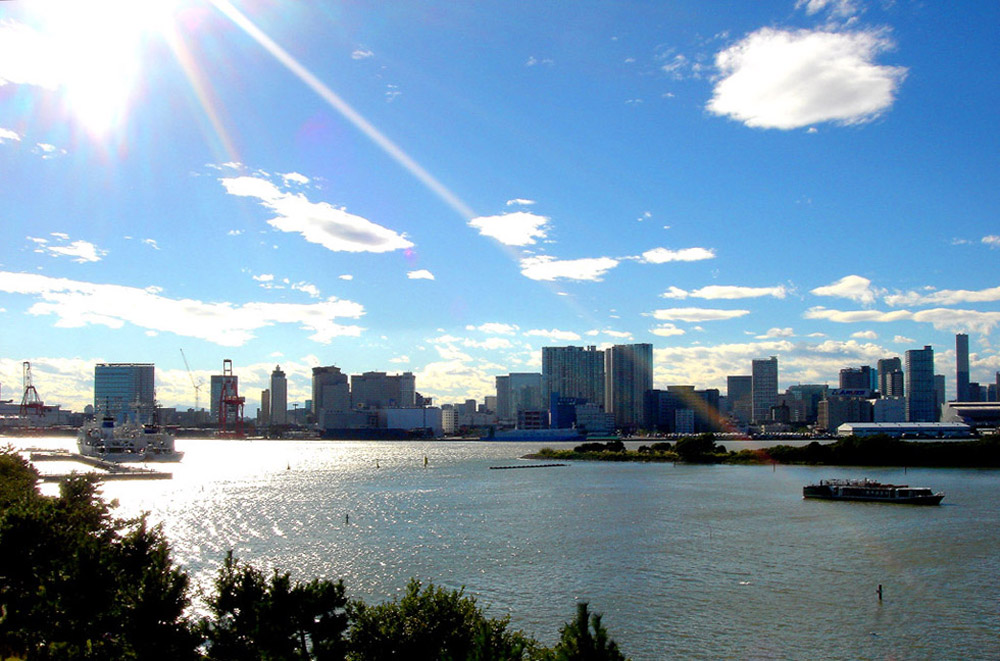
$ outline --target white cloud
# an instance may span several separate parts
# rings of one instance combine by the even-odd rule
[[[13,130],[7,129],[0,127],[0,143],[7,141],[21,141],[21,136]]]
[[[600,281],[606,273],[618,265],[618,260],[608,257],[573,259],[575,260],[558,260],[550,256],[537,256],[522,259],[520,263],[522,275],[533,280],[550,281],[558,279],[563,279],[587,281]]]
[[[678,261],[687,262],[705,260],[715,258],[714,250],[698,247],[676,250],[672,250],[660,247],[642,253],[641,258],[644,262],[655,264],[665,263]]]
[[[160,250],[157,241],[154,239],[148,238],[141,241],[141,242],[146,245],[156,250]]]
[[[373,51],[363,48],[359,48],[354,50],[351,54],[351,58],[355,60],[367,59],[373,57],[374,55]]]
[[[108,251],[99,248],[91,242],[79,240],[57,245],[50,245],[49,240],[30,237],[27,238],[39,245],[35,252],[46,253],[54,257],[71,257],[76,263],[98,262],[106,256]],[[69,236],[62,233],[51,233],[55,238],[61,241],[69,241]]]
[[[848,275],[829,285],[813,288],[810,293],[819,296],[825,296],[845,298],[867,305],[873,304],[876,297],[883,291],[872,287],[869,279],[856,275]]]
[[[878,338],[877,332],[870,330],[860,331],[852,333],[851,337],[853,338],[874,340]]]
[[[286,184],[293,183],[301,185],[307,185],[311,180],[307,177],[297,172],[279,174]]]
[[[670,286],[667,291],[662,294],[661,293],[661,297],[671,299],[683,299],[688,297],[689,295],[687,291],[682,289],[675,286]]]
[[[405,355],[394,357],[389,359],[389,363],[400,364],[406,364],[410,363],[410,357]]]
[[[916,340],[915,339],[900,335],[895,335],[892,342],[899,344],[915,344]]]
[[[54,145],[47,143],[36,143],[35,149],[32,149],[34,153],[41,155],[42,158],[46,160],[67,154],[67,150],[59,148]]]
[[[713,300],[718,299],[728,300],[769,296],[781,299],[785,298],[787,292],[785,287],[780,285],[775,287],[755,287],[711,285],[690,292],[690,296],[700,298]]]
[[[353,280],[354,276],[350,274],[343,274],[337,277],[342,280],[349,281]]]
[[[520,329],[517,325],[494,322],[488,322],[479,326],[467,325],[465,330],[477,330],[486,333],[491,334],[512,335]]]
[[[313,284],[305,282],[291,284],[292,289],[308,294],[311,298],[320,298],[320,290]]]
[[[37,301],[27,311],[35,316],[50,315],[57,317],[56,326],[62,328],[75,328],[90,325],[102,325],[112,328],[121,328],[127,323],[144,329],[203,339],[224,346],[242,346],[255,337],[253,331],[279,323],[296,324],[312,333],[308,339],[326,344],[339,336],[359,336],[363,330],[360,326],[336,324],[335,319],[341,317],[357,319],[364,314],[364,307],[357,303],[332,297],[314,304],[250,303],[240,304],[212,303],[189,299],[172,299],[160,295],[157,287],[143,288],[91,283],[24,273],[0,272],[0,291],[36,297]]]
[[[302,194],[294,194],[283,192],[271,182],[257,177],[242,176],[220,179],[223,185],[231,195],[258,198],[262,205],[279,215],[267,221],[274,228],[284,232],[299,233],[306,241],[321,245],[329,250],[337,252],[386,252],[412,247],[413,243],[400,234],[324,202],[315,203],[310,201]]]
[[[857,13],[857,9],[854,0],[797,0],[795,7],[800,8],[805,7],[806,14],[813,15],[828,8],[831,14],[844,17],[851,16]]]
[[[740,317],[749,314],[749,310],[732,310],[697,308],[692,308],[675,308],[655,310],[652,314],[655,319],[663,321],[669,321],[702,322],[707,321],[726,320]]]
[[[521,206],[528,206],[536,204],[536,201],[529,199],[520,198],[517,198],[506,201],[506,206],[512,206],[516,205]]]
[[[576,341],[581,339],[580,335],[574,332],[555,329],[550,330],[538,329],[526,331],[523,335],[532,336],[543,337],[552,341]]]
[[[995,249],[1000,248],[1000,235],[989,235],[982,237],[981,242],[989,246],[990,248]]]
[[[789,327],[783,328],[773,327],[763,334],[756,336],[756,339],[768,339],[790,337],[794,337],[794,333],[793,329]]]
[[[1000,312],[986,312],[948,308],[936,308],[928,310],[923,310],[913,313],[912,319],[917,322],[930,323],[938,330],[947,330],[955,332],[967,331],[987,335],[991,333],[1000,323]]]
[[[839,323],[847,323],[870,322],[885,323],[913,319],[913,314],[906,310],[901,310],[889,312],[884,312],[876,310],[866,310],[844,311],[829,309],[821,306],[817,306],[808,309],[803,316],[807,319],[823,319]]]
[[[274,274],[261,274],[252,276],[253,279],[259,282],[267,283],[274,281]]]
[[[468,224],[479,231],[481,235],[493,238],[506,245],[515,246],[535,245],[537,239],[546,239],[550,218],[527,212],[521,211],[511,213],[492,216],[484,216],[471,219]]]
[[[844,124],[855,124],[872,120],[888,109],[893,103],[896,90],[906,75],[906,68],[874,64],[874,58],[894,45],[881,31],[836,32],[761,28],[733,46],[717,53],[715,63],[721,75],[707,108],[712,113],[733,118],[751,127],[793,129],[828,121]]]
[[[685,331],[670,323],[665,323],[650,329],[651,333],[658,336],[665,337],[684,335]]]
[[[433,274],[429,270],[423,269],[407,272],[407,279],[415,279],[434,280],[435,278]]]
[[[905,305],[953,305],[963,303],[975,303],[1000,301],[1000,286],[979,290],[942,290],[927,294],[923,294],[913,291],[888,295],[884,299],[887,304],[892,306]]]

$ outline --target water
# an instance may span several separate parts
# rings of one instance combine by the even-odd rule
[[[180,439],[177,446],[188,453],[169,482],[107,482],[104,495],[118,499],[123,516],[145,511],[164,526],[178,559],[201,585],[208,585],[227,549],[261,566],[291,572],[296,579],[343,578],[351,595],[374,603],[397,596],[410,577],[464,590],[495,616],[511,614],[513,625],[551,645],[579,599],[589,601],[625,651],[635,659],[703,657],[753,659],[887,659],[996,658],[1000,655],[1000,512],[1000,472],[990,470],[817,468],[574,463],[566,467],[496,471],[489,466],[517,464],[519,456],[538,448],[534,444],[216,441]],[[947,496],[940,508],[802,500],[801,486],[825,477],[867,477],[943,489]],[[884,585],[881,603],[874,591]],[[40,445],[35,438],[19,445]]]

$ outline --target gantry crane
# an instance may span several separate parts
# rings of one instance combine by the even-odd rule
[[[30,413],[40,416],[44,415],[44,404],[32,383],[31,369],[29,361],[24,361],[22,365],[23,369],[23,377],[24,391],[19,411],[21,416],[25,416]]]

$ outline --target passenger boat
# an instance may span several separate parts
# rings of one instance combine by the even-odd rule
[[[821,481],[817,484],[810,485],[803,487],[803,498],[810,498],[836,500],[846,500],[923,505],[938,505],[944,497],[944,492],[933,492],[930,488],[889,484],[867,479],[831,479]]]
[[[150,461],[173,462],[180,461],[184,453],[176,450],[174,436],[152,424],[140,425],[129,423],[122,425],[116,425],[114,418],[105,414],[99,424],[95,422],[86,425],[79,430],[77,441],[78,450],[81,455],[94,457],[113,462],[143,462]]]

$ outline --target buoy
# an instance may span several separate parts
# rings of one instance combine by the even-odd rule
[[[882,584],[878,584],[877,592],[878,600],[881,602],[883,598],[883,588]]]

